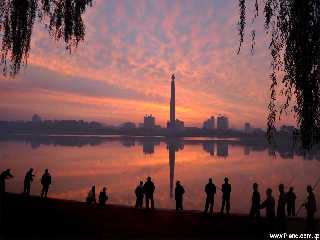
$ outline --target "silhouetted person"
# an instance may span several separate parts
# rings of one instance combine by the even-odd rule
[[[284,185],[282,184],[280,184],[278,188],[279,190],[279,195],[277,208],[277,212],[278,226],[280,231],[282,232],[285,230],[286,226],[286,213],[285,209],[286,205],[286,195],[284,189]]]
[[[275,217],[275,201],[272,195],[272,191],[269,187],[266,191],[266,196],[267,194],[266,200],[261,204],[260,209],[266,208],[266,218],[271,222],[273,222]]]
[[[206,184],[205,189],[206,197],[205,208],[204,212],[207,213],[209,208],[210,208],[210,214],[213,214],[214,199],[214,195],[216,192],[216,188],[215,184],[213,184],[212,178],[209,178],[209,182]]]
[[[154,209],[154,203],[153,194],[155,190],[155,186],[153,182],[151,181],[151,177],[148,177],[147,180],[144,185],[143,190],[145,194],[146,200],[146,208],[149,209],[149,201],[151,201],[151,209]]]
[[[106,190],[105,186],[101,192],[100,191],[99,198],[99,205],[101,206],[105,206],[106,202],[108,199],[107,192],[106,194]]]
[[[143,181],[140,181],[139,185],[136,187],[135,192],[136,198],[136,202],[135,207],[138,208],[142,208],[143,204],[144,192]]]
[[[307,214],[307,232],[315,232],[315,216],[314,216],[317,209],[315,195],[314,195],[312,187],[309,185],[308,184],[307,189],[308,194],[307,201],[302,205],[306,208]]]
[[[225,206],[226,206],[226,212],[229,216],[230,208],[230,200],[231,188],[231,184],[229,184],[229,180],[226,176],[224,179],[224,185],[223,183],[221,188],[222,194],[222,204],[220,213],[223,214]]]
[[[296,216],[295,209],[295,205],[296,195],[293,190],[295,189],[292,187],[291,186],[286,196],[287,200],[287,215],[290,216]]]
[[[180,183],[180,181],[177,181],[176,184],[175,192],[176,208],[177,212],[179,210],[183,210],[183,195],[185,192],[184,188],[183,187]]]
[[[249,213],[250,218],[259,218],[260,216],[260,200],[261,202],[260,194],[258,190],[258,185],[259,184],[255,183],[253,185],[253,190],[251,206],[250,215]]]
[[[91,205],[91,204],[95,204],[96,202],[95,186],[96,185],[93,185],[88,193],[86,200],[87,203]]]
[[[23,194],[29,196],[30,194],[31,184],[35,175],[33,175],[33,170],[31,167],[26,174],[24,180],[24,189]]]
[[[45,173],[42,175],[41,182],[42,186],[41,197],[45,197],[46,199],[48,192],[49,188],[51,184],[51,176],[48,170],[49,169],[45,169]]]
[[[8,179],[13,178],[13,176],[10,171],[12,170],[8,169],[4,171],[0,174],[0,195],[3,196],[4,196],[5,192],[6,192],[5,181]]]

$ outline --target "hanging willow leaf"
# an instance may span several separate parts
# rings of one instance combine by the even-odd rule
[[[320,72],[319,60],[320,58],[320,0],[264,0],[264,26],[266,31],[271,37],[269,48],[271,57],[271,77],[270,97],[268,123],[268,133],[270,137],[274,131],[277,118],[289,109],[293,94],[296,100],[291,110],[295,113],[300,130],[300,134],[302,142],[304,148],[308,149],[314,144],[319,143],[320,115],[320,94],[319,90]],[[243,0],[239,0],[241,27],[239,28],[240,42],[241,47],[245,30],[246,15],[243,12],[246,7]],[[276,89],[281,81],[283,88],[280,92],[286,99],[284,104],[278,104]],[[258,2],[256,0],[254,15],[258,14],[256,11]],[[283,73],[281,78],[277,77],[279,72]]]
[[[1,66],[4,74],[8,73],[13,76],[17,74],[22,66],[26,64],[29,55],[32,32],[35,23],[38,22],[44,23],[48,28],[50,34],[56,41],[63,39],[66,45],[66,48],[70,51],[75,47],[77,47],[79,42],[84,39],[85,31],[85,26],[83,22],[82,17],[87,7],[92,5],[92,0],[0,0],[0,25],[1,57]]]

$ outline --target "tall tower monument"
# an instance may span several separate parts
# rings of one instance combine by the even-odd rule
[[[171,79],[171,90],[170,107],[170,127],[173,128],[175,127],[175,121],[176,123],[175,114],[175,81],[174,83],[175,78],[174,74],[172,74]]]

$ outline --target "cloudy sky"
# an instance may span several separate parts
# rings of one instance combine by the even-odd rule
[[[157,122],[164,126],[169,116],[170,77],[173,72],[176,76],[176,117],[184,121],[187,126],[200,126],[205,119],[212,115],[224,114],[230,118],[231,126],[241,128],[246,120],[256,126],[265,128],[266,122],[269,87],[269,54],[261,16],[256,21],[257,41],[255,55],[250,55],[250,40],[245,44],[240,55],[236,55],[239,38],[237,34],[238,0],[210,0],[145,0],[131,1],[115,0],[95,0],[93,6],[85,13],[86,31],[85,41],[71,55],[65,51],[64,45],[51,39],[43,26],[35,26],[28,66],[14,79],[0,78],[0,120],[30,119],[33,113],[38,113],[45,119],[74,119],[95,120],[111,124],[115,124],[127,121],[141,122],[145,114],[154,114]],[[247,34],[247,41],[251,37]]]

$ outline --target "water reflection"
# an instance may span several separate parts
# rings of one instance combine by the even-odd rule
[[[231,207],[232,212],[248,213],[249,209],[252,183],[259,182],[262,198],[266,188],[271,187],[277,193],[277,185],[281,182],[287,187],[294,186],[298,195],[297,205],[304,201],[305,193],[305,186],[309,184],[313,185],[319,175],[320,167],[320,161],[308,161],[320,158],[319,151],[314,150],[303,158],[303,153],[297,146],[293,148],[286,143],[274,149],[262,141],[239,140],[233,139],[178,139],[138,137],[125,137],[113,136],[109,137],[89,136],[26,136],[20,136],[0,137],[0,154],[1,168],[11,168],[16,177],[8,184],[8,189],[17,192],[22,192],[23,178],[26,170],[32,167],[36,170],[36,179],[45,168],[49,168],[53,175],[52,196],[66,199],[84,200],[88,189],[92,184],[96,184],[98,192],[100,187],[107,186],[110,196],[110,202],[133,205],[135,200],[133,191],[138,181],[150,175],[154,179],[156,186],[155,202],[157,207],[174,208],[174,184],[176,180],[181,180],[186,190],[185,209],[203,209],[204,197],[203,188],[209,177],[213,177],[219,187],[222,183],[224,177],[228,176],[232,184]],[[32,187],[32,194],[38,194],[42,188],[37,178]],[[222,194],[218,191],[215,212],[220,208]],[[276,158],[270,156],[275,152]]]
[[[276,146],[272,146],[267,143],[266,139],[221,139],[199,138],[187,138],[174,139],[175,143],[181,146],[188,145],[197,145],[201,144],[203,150],[213,157],[215,153],[216,148],[216,155],[222,157],[228,157],[229,153],[229,146],[230,144],[244,147],[244,154],[249,155],[253,151],[268,151],[270,155],[278,154],[285,159],[292,159],[296,156],[301,156],[308,160],[314,160],[312,159],[320,160],[320,145],[315,147],[308,153],[304,152],[300,145],[293,143],[289,138],[288,141],[278,142]],[[56,135],[40,135],[36,136],[32,135],[10,135],[0,137],[0,141],[9,141],[24,142],[30,145],[33,149],[36,149],[43,145],[79,147],[90,146],[96,146],[110,142],[120,142],[125,147],[133,147],[137,144],[142,145],[144,154],[154,154],[156,147],[162,142],[169,144],[173,140],[162,137],[135,137],[105,136],[97,136],[93,135],[89,136],[69,135],[60,136]]]

